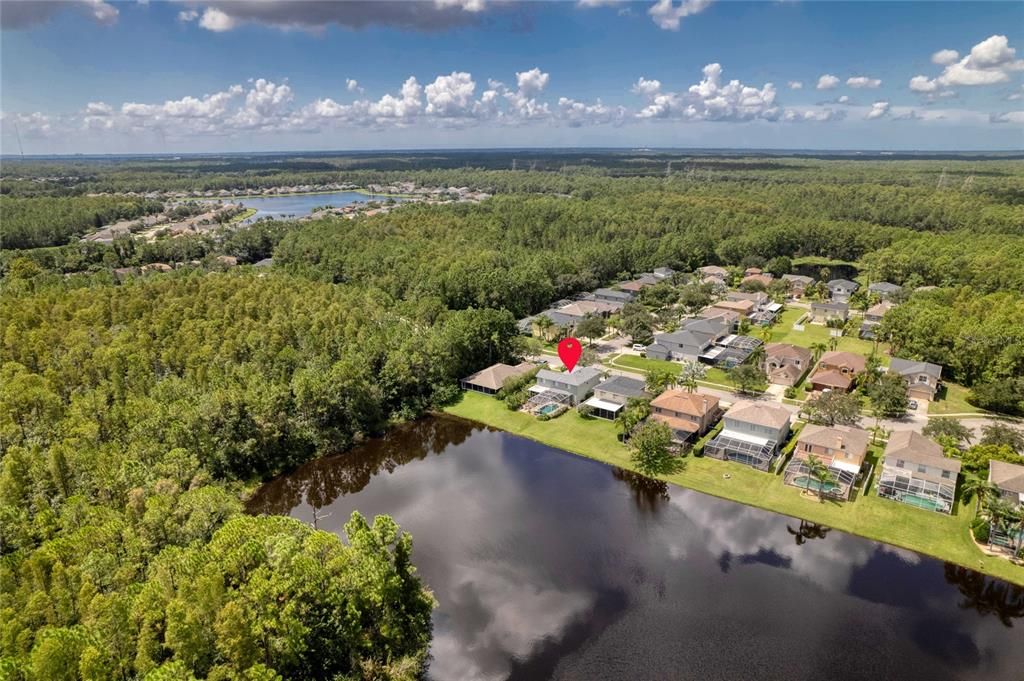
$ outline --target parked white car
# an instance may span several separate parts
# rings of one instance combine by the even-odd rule
[[[635,351],[643,351],[646,349],[646,345],[636,343],[632,345],[632,349]]]

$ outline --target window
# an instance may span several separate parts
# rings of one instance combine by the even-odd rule
[[[895,466],[899,468],[904,468],[906,463],[902,460],[897,459]]]
[[[949,479],[951,476],[951,471],[946,470],[942,470],[941,477],[945,479]]]
[[[917,468],[917,472],[923,474],[927,473],[927,468],[923,465],[919,464]]]

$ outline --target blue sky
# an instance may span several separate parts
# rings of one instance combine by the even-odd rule
[[[261,0],[110,3],[102,0],[69,0],[63,3],[4,3],[0,71],[3,117],[2,152],[16,154],[18,133],[26,153],[210,151],[411,148],[493,146],[676,146],[901,149],[1024,149],[1024,2],[729,2],[701,0],[619,3],[608,0],[518,4],[488,0],[435,0],[418,3],[334,3]]]

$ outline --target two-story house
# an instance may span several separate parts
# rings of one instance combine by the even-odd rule
[[[809,424],[800,432],[792,457],[784,472],[784,483],[818,493],[821,482],[812,476],[808,463],[810,456],[814,456],[830,470],[833,480],[826,484],[823,493],[836,498],[848,499],[863,465],[871,435],[863,429],[846,426],[825,426]]]
[[[827,286],[830,292],[831,299],[836,302],[848,302],[850,298],[859,288],[859,283],[845,279],[835,279],[828,282]]]
[[[722,281],[728,277],[728,270],[722,267],[712,265],[698,268],[697,271],[702,278],[713,278]]]
[[[989,483],[996,488],[1001,499],[1017,507],[1024,507],[1024,466],[992,459],[989,463]],[[1024,541],[1024,536],[1013,536],[1013,531],[993,521],[990,525],[989,542],[991,546],[1014,550]]]
[[[764,369],[771,383],[779,385],[790,386],[797,385],[810,368],[812,363],[812,354],[809,349],[791,344],[779,343],[772,343],[765,346],[764,361]]]
[[[531,392],[539,393],[548,390],[557,392],[568,396],[568,403],[574,406],[584,401],[587,397],[602,380],[602,373],[595,367],[577,367],[571,372],[559,372],[548,369],[541,369],[536,376],[536,385],[531,388]]]
[[[872,339],[876,336],[877,327],[881,322],[884,316],[896,305],[889,301],[884,300],[867,309],[864,313],[863,321],[860,330],[860,337],[867,339]]]
[[[909,360],[898,358],[892,358],[890,362],[889,371],[900,375],[907,384],[907,392],[910,399],[933,401],[939,387],[942,369],[940,365],[927,362]]]
[[[960,459],[945,457],[941,446],[915,431],[901,430],[892,433],[886,446],[877,495],[919,508],[946,513],[952,513],[958,475],[961,469]]]
[[[728,319],[716,317],[710,318],[697,318],[686,320],[680,330],[669,333],[655,334],[655,342],[646,348],[647,356],[654,359],[699,361],[699,357],[706,352],[719,339],[731,332],[731,324]]]
[[[826,301],[815,301],[811,303],[810,312],[811,321],[818,323],[825,324],[834,319],[845,321],[849,318],[849,307],[846,302]]]
[[[876,294],[883,300],[889,299],[889,298],[898,294],[902,291],[902,287],[898,285],[887,282],[877,282],[869,285],[868,288],[869,293]]]
[[[707,431],[718,419],[720,413],[719,400],[716,396],[676,389],[670,389],[657,396],[651,403],[651,419],[669,426],[674,441],[685,442],[691,438],[698,437]]]
[[[610,420],[614,420],[625,407],[631,399],[643,399],[651,396],[647,393],[644,380],[619,375],[615,375],[595,386],[593,396],[582,403],[590,407],[594,416]]]
[[[783,274],[781,279],[787,282],[789,286],[789,293],[792,298],[798,298],[803,296],[807,289],[811,287],[814,283],[814,279],[808,276],[793,274]]]
[[[858,354],[844,351],[832,351],[823,354],[819,361],[815,372],[810,379],[811,388],[816,391],[833,390],[847,392],[853,387],[856,377],[866,369],[866,359]]]
[[[612,302],[616,302],[624,304],[633,301],[637,297],[635,293],[628,291],[618,290],[607,288],[598,288],[593,292],[593,296],[599,300],[606,300]]]
[[[755,401],[738,401],[725,413],[723,430],[705,445],[704,454],[714,458],[739,462],[763,471],[768,471],[789,433],[791,413],[786,409],[775,403]]]

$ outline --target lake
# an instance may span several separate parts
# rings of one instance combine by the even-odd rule
[[[1020,681],[1024,676],[1024,589],[910,552],[654,481],[527,440],[453,418],[436,417],[409,424],[346,454],[314,461],[263,486],[251,501],[249,512],[287,514],[311,522],[315,511],[320,529],[338,532],[354,509],[368,516],[390,514],[414,537],[414,562],[437,599],[429,674],[431,679],[695,679],[706,681],[733,679],[890,679]]]
[[[249,223],[263,218],[284,219],[292,219],[309,215],[314,208],[329,205],[336,208],[357,202],[386,201],[389,197],[353,192],[340,191],[331,193],[282,195],[261,197],[245,197],[239,200],[247,208],[253,208],[258,211],[245,221]]]

